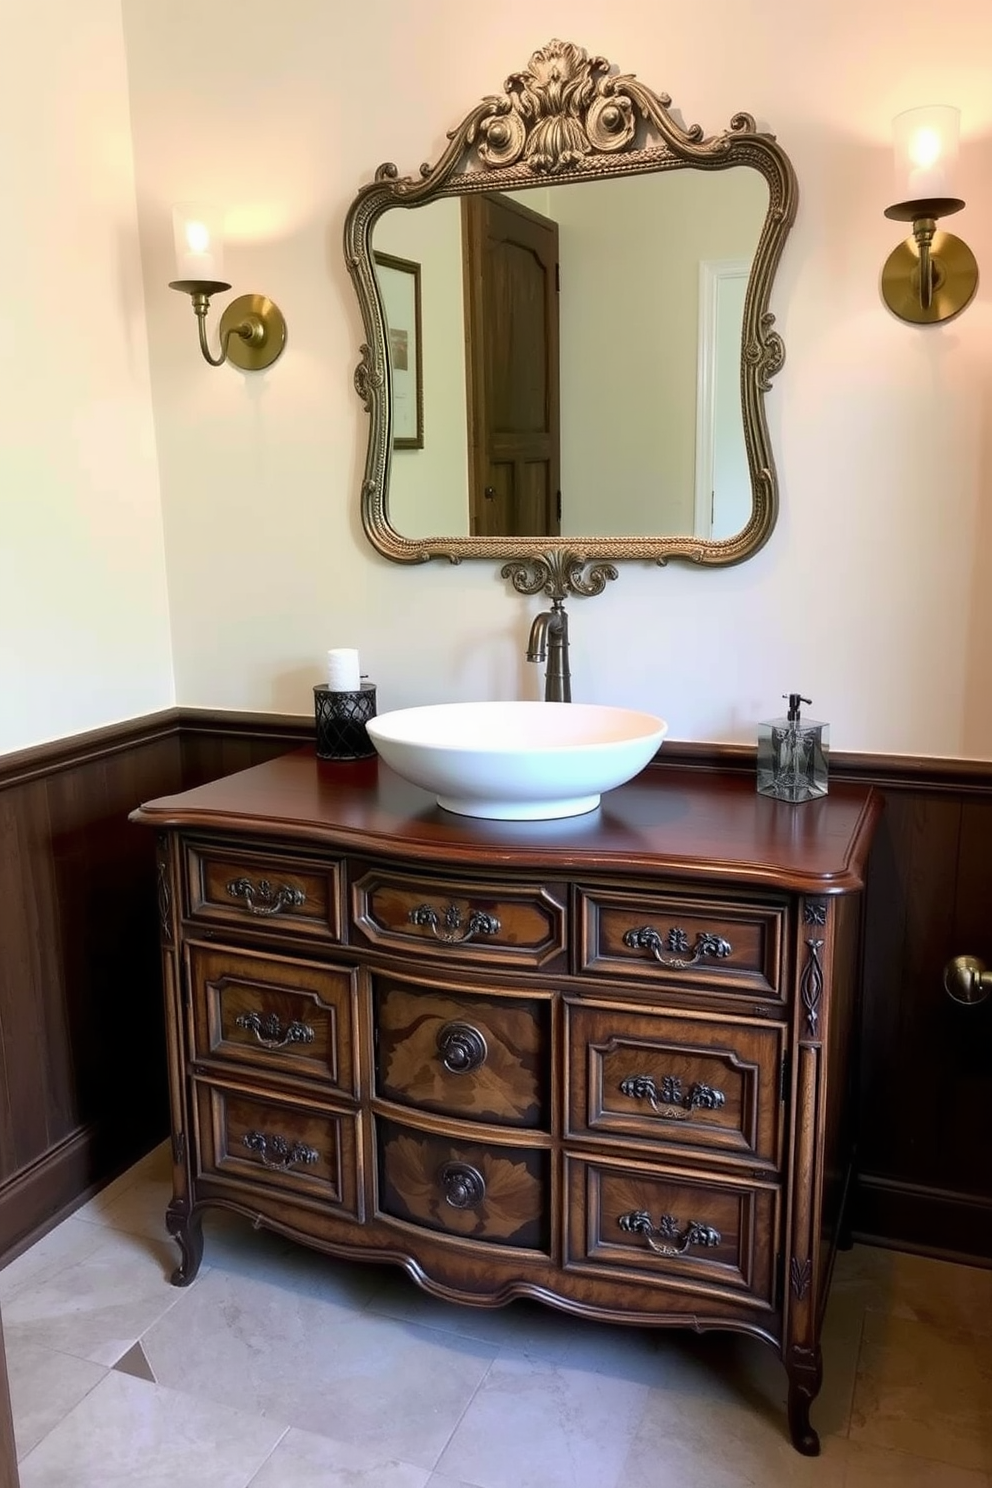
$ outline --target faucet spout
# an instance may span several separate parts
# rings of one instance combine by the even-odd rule
[[[561,601],[555,599],[550,611],[542,612],[536,616],[532,624],[528,643],[527,658],[529,662],[547,662],[545,685],[545,701],[571,702],[570,674],[568,655],[568,618]]]
[[[531,627],[526,658],[528,662],[539,663],[545,661],[547,652],[547,639],[548,627],[551,617],[550,612],[546,611],[536,615]]]

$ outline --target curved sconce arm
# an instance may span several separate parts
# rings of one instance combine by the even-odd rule
[[[216,280],[175,280],[168,287],[188,294],[197,319],[199,346],[204,359],[212,366],[220,366],[229,361],[243,370],[261,370],[272,364],[282,352],[286,337],[286,322],[279,308],[265,296],[256,294],[239,296],[225,308],[220,321],[220,353],[215,357],[209,349],[206,332],[206,320],[212,295],[232,288],[227,282]]]

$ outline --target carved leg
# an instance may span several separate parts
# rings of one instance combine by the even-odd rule
[[[791,1440],[797,1451],[806,1456],[817,1456],[820,1452],[819,1438],[809,1419],[810,1408],[820,1389],[822,1381],[822,1354],[819,1345],[812,1349],[797,1346],[790,1349],[786,1362],[789,1383],[788,1404],[788,1417]]]
[[[181,1287],[187,1286],[195,1279],[201,1263],[203,1251],[202,1211],[196,1208],[190,1211],[185,1200],[173,1200],[166,1211],[166,1222],[170,1233],[180,1246],[182,1259],[171,1277],[172,1284]]]

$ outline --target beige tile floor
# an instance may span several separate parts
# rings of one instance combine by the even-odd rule
[[[426,1296],[399,1271],[334,1262],[222,1214],[207,1216],[204,1266],[190,1289],[173,1289],[166,1280],[177,1255],[161,1219],[169,1194],[165,1150],[159,1149],[0,1272],[0,1297],[7,1343],[22,1488],[621,1488],[992,1488],[992,1272],[859,1247],[839,1259],[825,1333],[825,1387],[812,1412],[824,1443],[819,1459],[801,1459],[784,1436],[785,1373],[769,1348],[745,1338],[615,1329],[524,1303],[493,1311],[453,1307]]]

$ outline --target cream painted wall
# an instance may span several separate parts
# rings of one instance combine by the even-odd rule
[[[383,159],[409,173],[440,153],[446,131],[552,35],[575,40],[671,94],[687,119],[717,130],[742,108],[776,132],[795,163],[803,198],[772,301],[788,357],[767,401],[783,496],[780,522],[762,554],[736,569],[709,571],[627,565],[602,597],[571,604],[575,697],[647,706],[666,715],[674,738],[753,739],[755,720],[777,713],[782,693],[801,687],[839,748],[992,758],[990,403],[992,224],[990,177],[992,10],[983,0],[961,0],[952,30],[935,41],[930,0],[806,7],[789,0],[711,0],[703,38],[697,14],[633,0],[608,12],[590,0],[513,0],[466,15],[460,0],[330,6],[323,0],[170,0],[169,6],[123,0],[155,411],[173,617],[177,695],[184,705],[307,712],[326,646],[359,644],[383,709],[436,699],[535,695],[539,678],[523,659],[526,629],[539,603],[511,594],[492,563],[403,568],[385,562],[364,541],[356,507],[367,424],[351,383],[362,329],[339,243],[347,203]],[[901,108],[936,99],[960,104],[964,123],[960,189],[970,204],[954,222],[986,268],[986,284],[965,316],[944,327],[916,330],[893,319],[878,300],[878,271],[900,230],[881,215],[891,196],[890,120]],[[268,292],[287,312],[290,341],[282,361],[253,379],[199,362],[189,309],[170,291],[170,203],[195,198],[224,202],[235,216],[227,263],[237,289]]]
[[[136,215],[120,0],[35,0],[11,8],[4,29],[8,63],[0,96],[0,195],[5,215],[0,241],[0,274],[4,287],[0,410],[0,754],[169,706],[174,700],[167,592]]]

